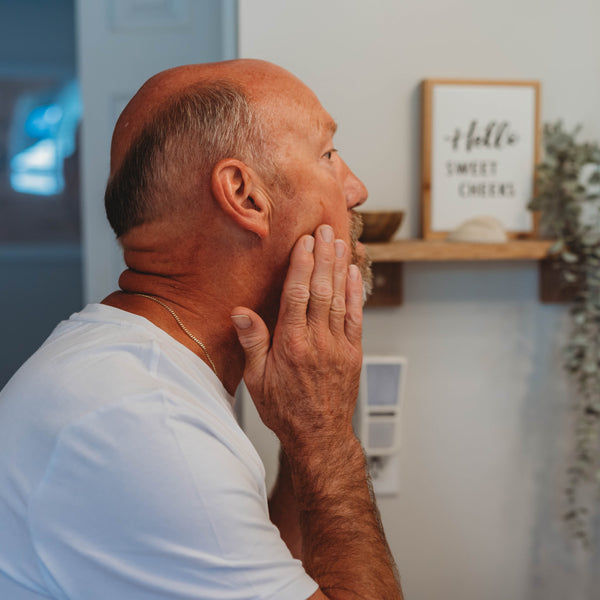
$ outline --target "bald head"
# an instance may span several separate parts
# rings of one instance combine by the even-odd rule
[[[216,83],[226,81],[235,86],[251,105],[259,103],[266,90],[271,89],[275,80],[291,78],[296,78],[280,67],[268,62],[251,59],[239,59],[225,62],[187,65],[176,67],[160,72],[146,81],[124,109],[116,124],[111,144],[111,174],[117,169],[134,141],[147,126],[151,124],[157,113],[192,86],[209,88]]]
[[[118,237],[136,226],[153,220],[179,207],[197,206],[196,192],[209,177],[213,166],[223,158],[235,158],[250,162],[265,175],[276,173],[265,142],[264,130],[269,121],[269,111],[265,107],[265,98],[273,98],[275,90],[284,91],[289,85],[302,85],[295,77],[276,65],[257,60],[238,60],[219,63],[181,66],[161,72],[147,81],[130,101],[117,121],[111,145],[111,169],[105,197],[107,216]]]

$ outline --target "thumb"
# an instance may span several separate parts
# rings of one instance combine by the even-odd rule
[[[267,327],[261,318],[255,313],[249,309],[241,307],[237,307],[232,310],[231,319],[236,331],[240,344],[244,350],[246,362],[245,361],[244,379],[250,393],[260,390],[262,393],[266,359],[270,346],[270,335]]]

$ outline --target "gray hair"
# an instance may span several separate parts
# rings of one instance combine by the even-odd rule
[[[108,181],[105,196],[105,206],[108,219],[117,236],[121,236],[135,226],[149,222],[167,213],[185,186],[178,183],[209,176],[215,164],[225,158],[234,158],[248,162],[260,173],[266,175],[276,173],[275,165],[267,150],[260,122],[243,91],[233,82],[227,80],[194,83],[175,97],[161,105],[131,145],[119,167]]]

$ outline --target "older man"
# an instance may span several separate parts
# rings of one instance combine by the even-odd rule
[[[334,121],[307,87],[286,71],[270,63],[244,60],[176,68],[156,75],[141,88],[118,119],[113,138],[110,175],[105,198],[108,218],[123,248],[127,270],[120,276],[120,291],[64,321],[7,385],[0,399],[0,598],[242,599],[402,598],[369,485],[364,456],[351,424],[360,376],[362,297],[369,270],[357,237],[360,227],[352,210],[366,200],[367,191],[333,148]],[[267,505],[263,465],[233,417],[233,394],[243,376],[263,421],[277,434],[282,446],[280,476]]]

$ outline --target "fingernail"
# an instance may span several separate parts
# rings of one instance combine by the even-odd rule
[[[304,240],[304,245],[307,252],[311,252],[313,251],[315,242],[314,237],[310,236],[306,236]]]
[[[345,244],[342,240],[338,239],[337,241],[336,239],[334,245],[335,249],[335,253],[336,257],[341,258],[344,256],[345,252]]]
[[[360,272],[358,267],[356,265],[352,264],[349,267],[349,278],[354,281],[358,280],[360,276]]]
[[[321,236],[323,240],[324,241],[330,243],[333,239],[333,229],[329,226],[322,226],[320,230]]]
[[[252,322],[250,318],[246,315],[231,315],[231,318],[234,324],[237,328],[242,330],[247,329],[251,326]]]

